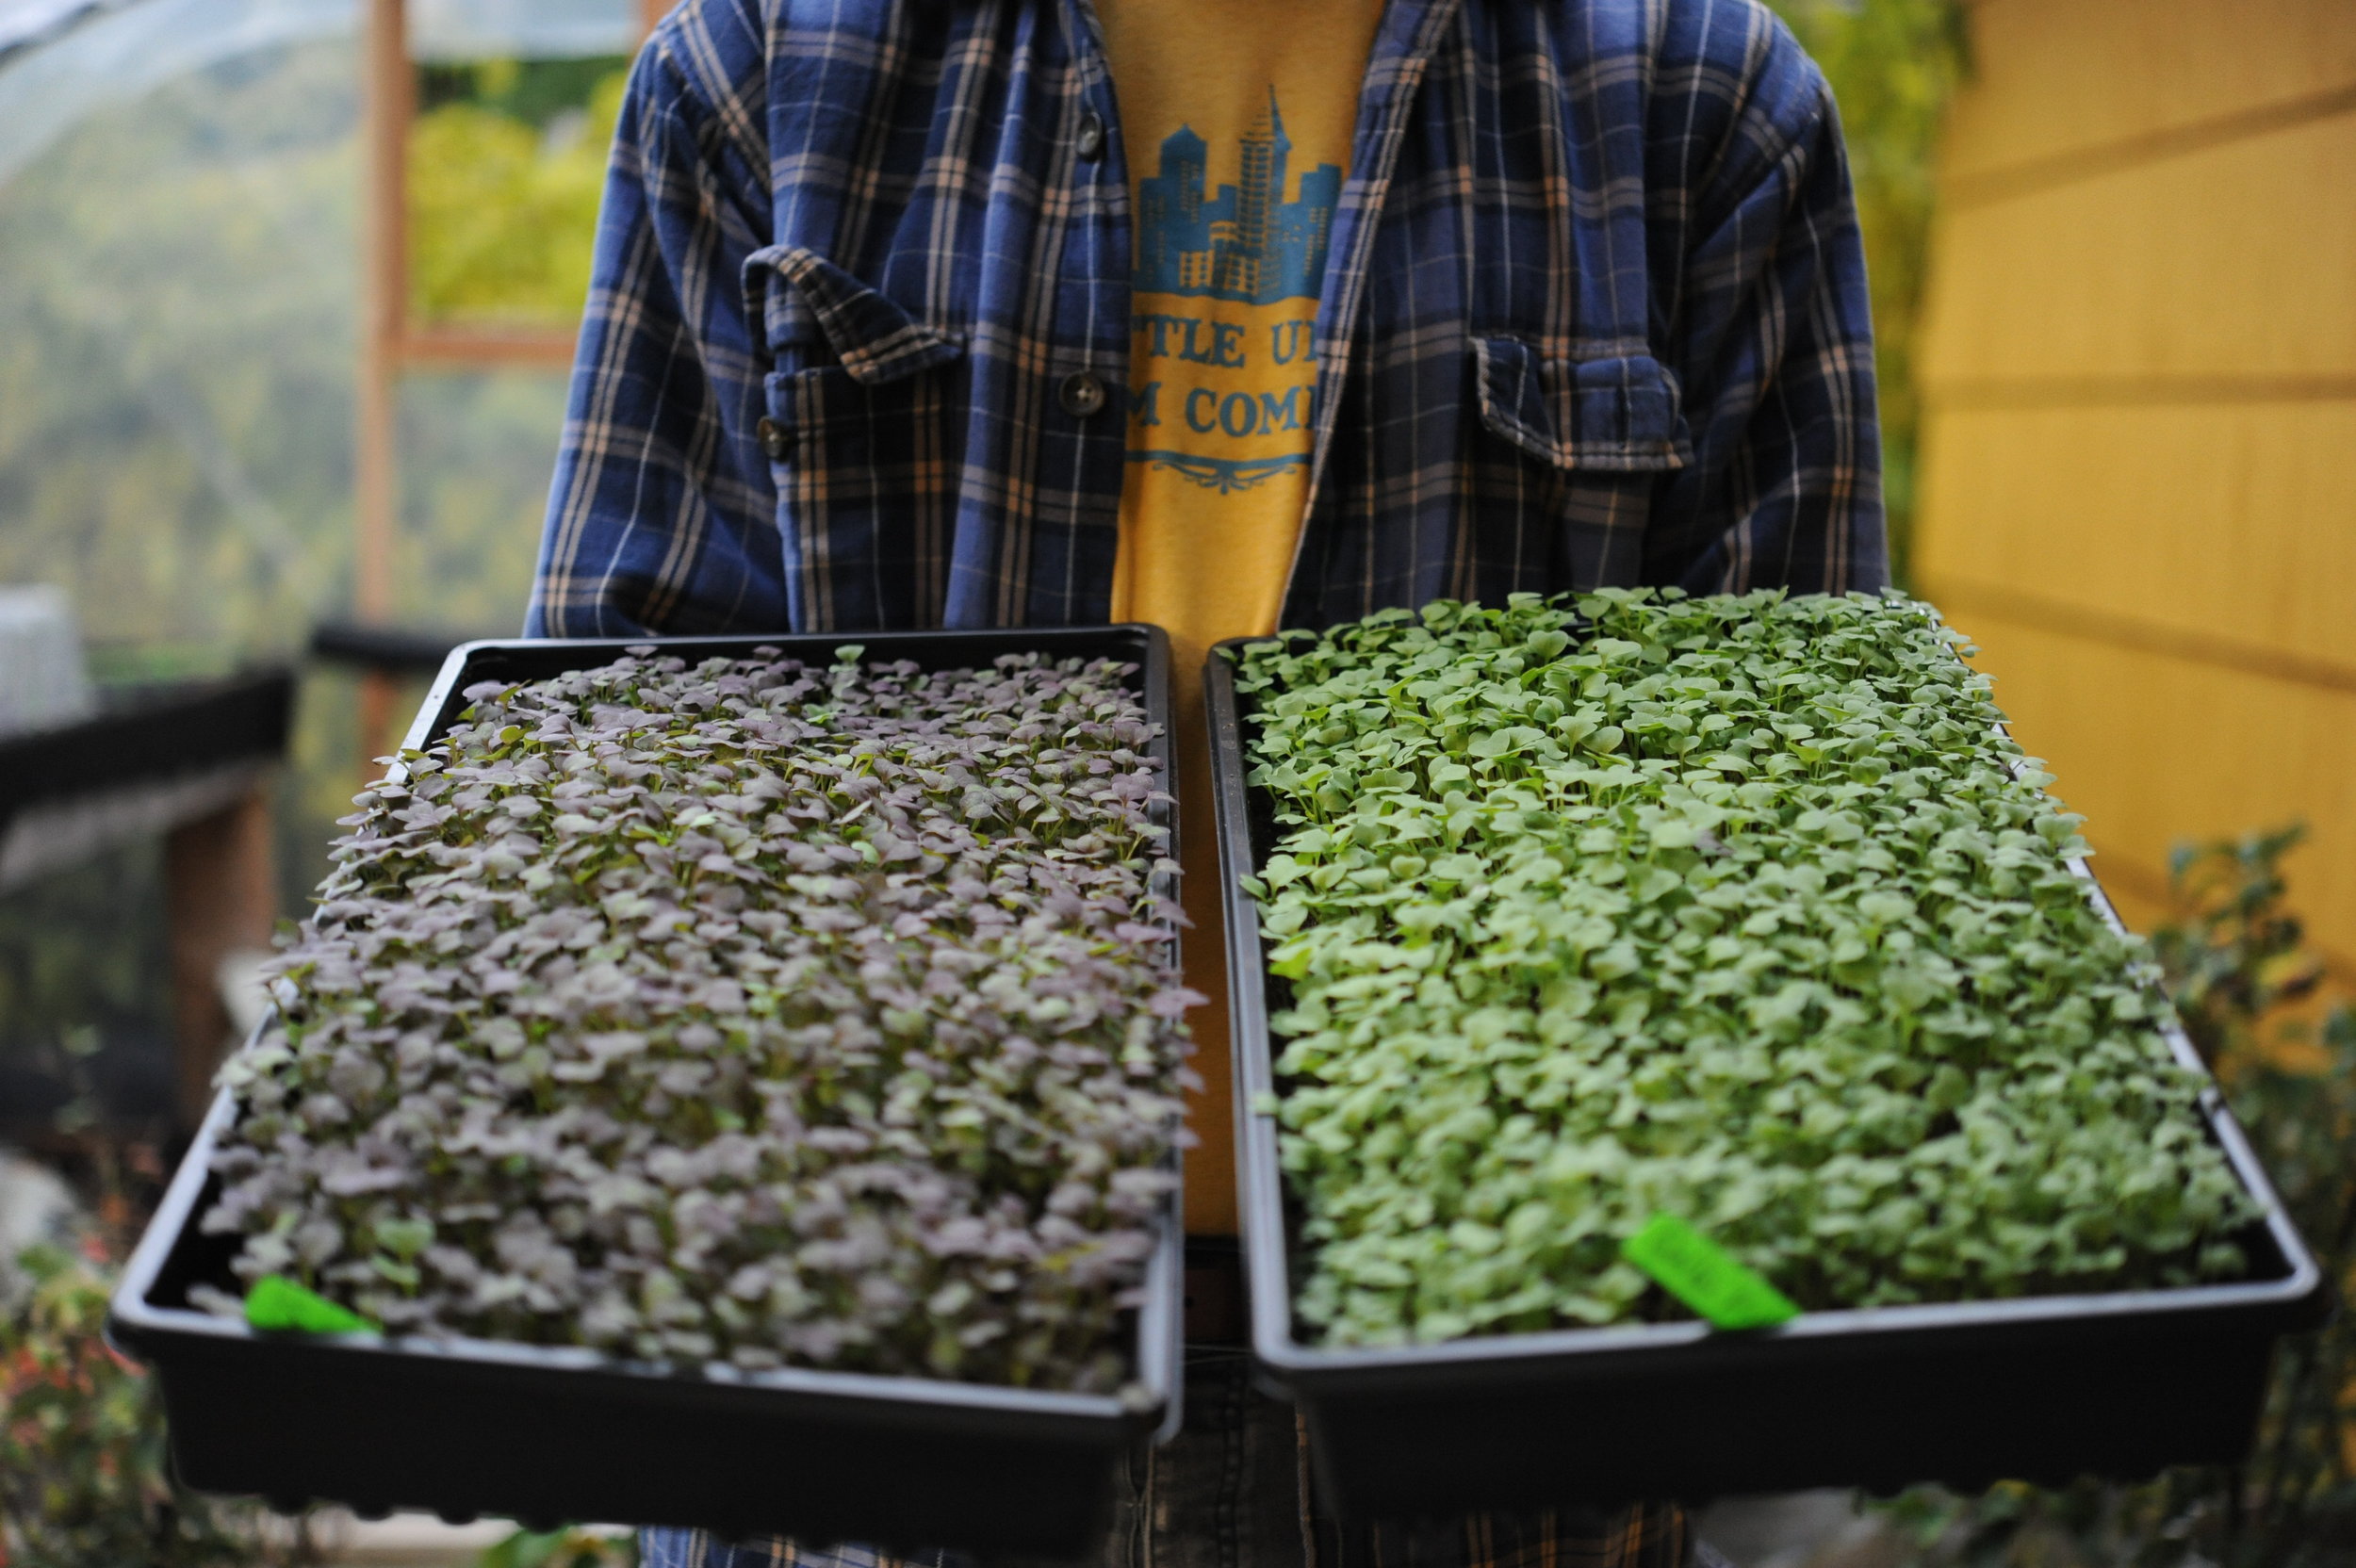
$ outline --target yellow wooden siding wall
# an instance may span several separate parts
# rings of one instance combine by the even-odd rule
[[[2088,816],[2099,868],[2134,918],[2155,914],[2172,844],[2305,819],[2314,836],[2292,867],[2293,895],[2336,968],[2356,973],[2356,0],[1979,0],[1971,7],[1973,72],[1950,122],[1920,374],[1925,403],[1917,586],[1977,640],[2022,743],[2053,762],[2058,794]]]

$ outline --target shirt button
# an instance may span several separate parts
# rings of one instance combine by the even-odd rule
[[[767,457],[773,461],[782,461],[788,453],[788,440],[784,428],[772,418],[764,417],[758,421],[756,428],[757,438]]]
[[[1079,372],[1067,377],[1060,386],[1060,399],[1063,408],[1074,416],[1086,418],[1099,412],[1105,404],[1107,396],[1104,383],[1092,373]]]
[[[1100,157],[1104,150],[1105,139],[1104,123],[1099,115],[1091,111],[1085,114],[1078,128],[1075,146],[1078,155],[1083,160],[1093,161]]]

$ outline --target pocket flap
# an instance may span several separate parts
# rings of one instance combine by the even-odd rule
[[[746,257],[744,283],[754,319],[763,321],[772,351],[808,340],[807,323],[813,323],[844,369],[862,386],[882,385],[958,357],[964,351],[961,341],[912,318],[901,306],[825,258],[805,248],[768,247]],[[767,286],[772,273],[791,286],[783,291]]]
[[[1648,355],[1621,355],[1585,359],[1541,357],[1524,340],[1484,336],[1474,341],[1481,416],[1491,430],[1555,466],[1612,471],[1667,470],[1682,467],[1691,454],[1676,379],[1666,368]]]

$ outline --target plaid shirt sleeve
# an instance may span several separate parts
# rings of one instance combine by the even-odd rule
[[[595,636],[782,629],[785,595],[775,522],[776,488],[758,442],[760,373],[743,277],[746,258],[765,241],[770,222],[767,144],[759,115],[765,64],[763,26],[753,5],[694,4],[678,9],[639,56],[625,95],[600,216],[596,257],[527,635]]]
[[[1681,266],[1681,324],[1668,353],[1680,381],[1694,455],[1657,495],[1646,529],[1643,580],[1707,593],[1781,584],[1801,591],[1874,590],[1887,582],[1872,334],[1864,258],[1837,109],[1820,72],[1779,24],[1761,18],[1742,104],[1706,168],[1693,171],[1694,220]]]
[[[1837,121],[1822,75],[1782,24],[1751,0],[1465,0],[1452,11],[1395,4],[1385,16],[1351,179],[1333,234],[1338,262],[1320,310],[1319,417],[1327,432],[1284,621],[1314,628],[1443,596],[1497,602],[1512,593],[1673,583],[1695,592],[1778,585],[1802,592],[1879,587],[1887,579],[1864,262]],[[1370,136],[1376,89],[1395,74],[1394,115]]]

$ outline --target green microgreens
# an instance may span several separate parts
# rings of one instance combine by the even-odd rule
[[[2202,1081],[2171,1059],[2145,949],[2103,922],[2067,862],[2087,851],[2031,760],[1995,729],[2002,714],[1933,612],[1900,596],[1689,597],[1674,591],[1599,591],[1567,605],[1517,595],[1501,611],[1448,603],[1246,647],[1236,684],[1251,708],[1250,782],[1271,799],[1278,839],[1251,888],[1292,1005],[1276,1014],[1282,1156],[1314,1258],[1297,1309],[1333,1343],[1383,1345],[1677,1315],[1619,1249],[1656,1211],[1682,1217],[1810,1310],[2176,1284],[2244,1271],[2233,1236],[2255,1210],[2196,1112]]]

